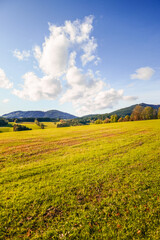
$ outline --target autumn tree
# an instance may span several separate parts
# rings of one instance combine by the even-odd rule
[[[157,119],[157,109],[153,109],[153,119]]]
[[[130,120],[130,116],[128,115],[126,115],[124,119],[124,121],[129,121]]]
[[[102,124],[104,122],[100,119],[97,119],[95,122],[95,124]]]
[[[112,123],[117,122],[118,121],[118,117],[115,113],[115,115],[111,115],[111,118],[110,119]]]
[[[143,119],[142,118],[142,112],[144,108],[142,106],[138,105],[133,109],[131,116],[131,120],[135,121]]]
[[[158,109],[158,113],[157,116],[159,120],[160,118],[160,106]]]
[[[36,118],[34,122],[34,123],[39,126],[40,126],[40,124],[38,120]]]
[[[104,121],[104,123],[110,123],[110,119],[108,118],[107,117]]]
[[[123,122],[123,117],[120,117],[118,120],[118,122]]]
[[[152,107],[148,106],[144,108],[142,112],[142,119],[146,120],[151,119],[153,119],[153,115],[154,109]]]

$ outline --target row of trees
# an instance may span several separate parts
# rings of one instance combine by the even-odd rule
[[[18,123],[29,122],[35,122],[35,118],[34,117],[29,117],[31,118],[7,118],[8,122],[14,122]],[[39,122],[56,122],[60,120],[58,117],[58,119],[52,118],[36,118],[38,121]]]
[[[90,121],[86,119],[80,118],[78,119],[77,117],[76,119],[64,120],[61,119],[59,122],[58,124],[57,122],[57,128],[64,127],[77,126],[86,125],[90,124]]]
[[[137,105],[133,110],[131,115],[127,115],[124,117],[120,117],[116,114],[109,117],[106,117],[104,120],[103,118],[101,119],[99,118],[95,120],[86,118],[80,118],[69,120],[60,120],[60,122],[56,124],[58,128],[62,127],[77,126],[84,125],[92,123],[98,124],[107,123],[122,122],[131,121],[144,120],[151,119],[155,119],[160,118],[160,108],[157,110],[149,106],[145,108],[139,105]],[[99,117],[101,117],[100,115]]]
[[[4,118],[0,118],[0,127],[3,127],[8,125],[8,121]]]
[[[133,110],[133,111],[130,118],[131,118],[131,120],[135,121],[140,120],[144,120],[155,119],[159,118],[160,120],[160,108],[157,110],[149,106],[145,107],[145,108],[139,105],[137,105]]]
[[[107,123],[122,122],[129,121],[130,120],[130,116],[128,115],[127,114],[124,118],[122,117],[119,118],[115,113],[115,115],[111,115],[111,117],[110,118],[106,118],[104,121],[100,119],[98,119],[93,123],[98,124]]]
[[[108,123],[120,122],[133,121],[141,120],[158,119],[156,118],[160,119],[160,108],[157,110],[149,106],[145,107],[145,108],[139,105],[137,105],[133,110],[131,116],[127,115],[123,118],[124,117],[119,117],[115,114],[116,115],[111,115],[111,117],[110,118],[106,118],[104,121],[100,119],[98,119],[95,121],[94,122],[95,124]]]

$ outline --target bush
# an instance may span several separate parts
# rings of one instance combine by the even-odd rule
[[[104,121],[104,123],[110,123],[110,119],[108,118],[107,117]]]
[[[102,124],[104,122],[102,120],[98,119],[95,121],[95,124]]]
[[[33,130],[23,125],[15,124],[14,123],[13,130],[14,131],[20,131],[31,130]]]
[[[64,127],[69,127],[71,125],[69,123],[65,122],[63,123],[61,123],[57,124],[57,128]]]
[[[111,115],[111,118],[110,119],[112,123],[117,122],[118,121],[118,117],[115,113],[115,115]]]
[[[121,116],[118,120],[118,122],[123,122],[123,118]]]
[[[35,119],[34,123],[42,129],[44,129],[45,125],[44,124],[39,122],[38,119]]]
[[[38,120],[36,118],[35,121],[34,121],[37,126],[40,126],[40,124]]]
[[[45,125],[43,123],[39,123],[41,124],[39,125],[41,129],[44,129]]]
[[[128,115],[126,115],[124,119],[124,121],[129,121],[130,120],[130,116]]]

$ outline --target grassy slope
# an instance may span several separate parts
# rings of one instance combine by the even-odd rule
[[[158,214],[160,171],[160,120],[153,120],[151,121],[129,122],[75,127],[60,129],[52,128],[41,130],[34,130],[26,132],[12,132],[0,134],[0,159],[1,163],[0,186],[0,224],[1,228],[0,233],[0,239],[101,239],[160,239],[160,231]]]

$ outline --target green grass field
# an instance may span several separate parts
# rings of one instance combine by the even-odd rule
[[[149,120],[151,121],[128,122],[85,126],[64,128],[56,128],[50,122],[47,128],[43,130],[36,127],[31,131],[17,132],[0,132],[0,240],[11,239],[15,240],[20,239],[105,239],[151,239],[156,240],[160,239],[159,204],[160,178],[160,120]]]

